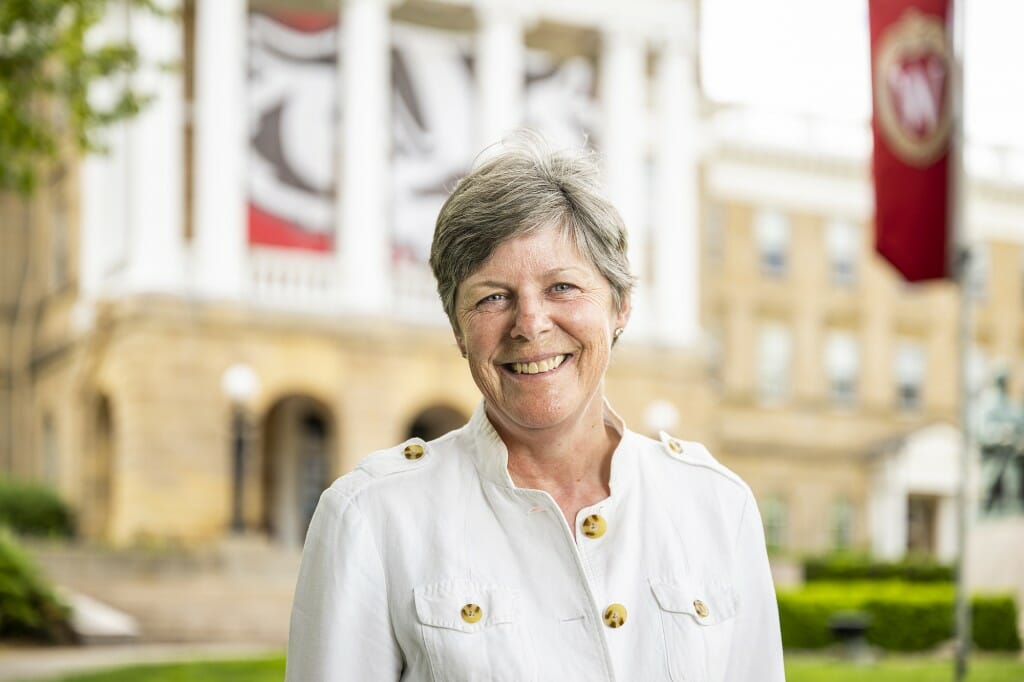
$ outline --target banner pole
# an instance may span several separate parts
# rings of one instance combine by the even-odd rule
[[[965,222],[966,175],[964,171],[963,70],[964,42],[964,0],[950,0],[952,12],[952,71],[950,100],[952,123],[950,178],[952,186],[951,199],[948,203],[949,219],[954,244],[953,257],[960,304],[959,344],[960,416],[962,439],[957,497],[957,538],[955,616],[956,644],[954,666],[954,682],[962,682],[966,678],[971,642],[971,615],[965,569],[969,523],[969,462],[972,450],[972,439],[970,397],[970,360],[973,343],[973,313],[971,283],[972,262]]]

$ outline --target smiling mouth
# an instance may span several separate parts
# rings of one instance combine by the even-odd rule
[[[519,374],[534,375],[548,372],[558,368],[565,360],[568,356],[564,354],[560,354],[540,361],[528,362],[519,362],[507,363],[504,366],[514,373]]]

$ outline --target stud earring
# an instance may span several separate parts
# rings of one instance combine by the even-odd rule
[[[621,335],[624,331],[624,328],[616,328],[613,333],[613,339],[617,340]]]

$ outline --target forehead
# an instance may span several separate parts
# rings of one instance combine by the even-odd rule
[[[467,283],[484,278],[497,273],[522,274],[535,274],[562,269],[579,269],[597,274],[597,270],[590,261],[580,251],[570,236],[563,230],[555,226],[546,226],[507,240],[498,245],[481,265],[465,279]]]

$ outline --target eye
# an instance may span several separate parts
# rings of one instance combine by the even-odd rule
[[[503,293],[492,293],[479,300],[478,304],[483,306],[488,305],[500,304],[507,300],[507,295]]]
[[[551,288],[552,293],[567,293],[572,291],[576,289],[574,285],[567,283],[564,282],[555,284]]]

